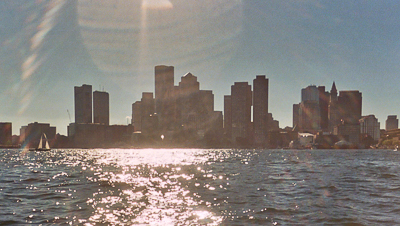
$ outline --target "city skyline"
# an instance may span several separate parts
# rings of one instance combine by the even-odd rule
[[[292,105],[299,102],[301,89],[311,84],[328,87],[334,80],[341,90],[360,90],[363,94],[363,104],[362,115],[374,114],[381,123],[381,129],[388,115],[398,115],[400,111],[399,89],[397,85],[400,81],[400,71],[398,18],[400,14],[400,7],[397,1],[376,2],[370,1],[333,2],[329,1],[230,1],[206,2],[211,6],[206,6],[196,3],[190,7],[183,1],[171,0],[169,5],[139,5],[141,18],[135,18],[140,24],[105,24],[100,17],[87,17],[87,12],[92,6],[83,0],[61,1],[56,4],[52,1],[5,1],[0,3],[2,19],[0,24],[4,29],[0,34],[1,48],[0,53],[1,71],[0,121],[13,122],[13,134],[17,133],[20,127],[36,121],[49,123],[56,126],[59,133],[66,135],[66,127],[70,122],[68,112],[74,115],[73,87],[82,84],[92,84],[95,90],[104,88],[110,95],[110,124],[125,124],[131,111],[131,103],[141,98],[141,92],[153,90],[153,66],[161,64],[176,66],[175,74],[180,77],[190,71],[200,79],[203,90],[213,90],[215,97],[215,110],[223,111],[224,95],[228,95],[233,82],[251,81],[256,75],[265,74],[269,81],[269,110],[283,127],[292,125]],[[111,66],[99,65],[99,58],[93,58],[95,52],[99,50],[107,39],[95,33],[89,33],[91,26],[109,26],[114,26],[107,31],[114,35],[117,29],[128,28],[139,29],[140,33],[127,35],[139,46],[131,46],[141,55],[137,56],[131,52],[122,51],[117,42],[110,47],[122,52],[117,58],[110,56],[105,58],[115,63]],[[107,15],[111,17],[117,12],[125,13],[123,5],[131,1],[123,0],[114,8],[110,7]],[[112,35],[111,39],[124,41],[126,37]],[[126,67],[124,59],[135,63],[134,67]],[[166,20],[160,25],[156,23],[161,15]],[[133,4],[124,7],[128,9],[138,6]],[[194,23],[191,27],[181,21]],[[183,25],[170,27],[171,23]],[[161,34],[162,40],[155,38]],[[217,10],[210,10],[218,5]],[[115,73],[110,72],[114,67]],[[111,48],[107,53],[113,52]]]

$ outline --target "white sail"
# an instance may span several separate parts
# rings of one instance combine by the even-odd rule
[[[49,144],[47,138],[46,139],[46,145],[45,143],[46,147],[44,148],[49,149],[50,149]],[[46,136],[46,135],[45,134],[45,136]]]
[[[40,150],[50,150],[50,148],[47,137],[45,133],[43,133],[40,139],[40,141],[37,149]],[[44,143],[43,144],[43,139],[46,142]]]
[[[40,141],[38,147],[38,149],[41,149],[43,145],[42,146],[42,142],[43,136],[41,136]]]

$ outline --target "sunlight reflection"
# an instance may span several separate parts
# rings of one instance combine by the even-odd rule
[[[205,202],[190,190],[200,186],[187,186],[196,180],[195,174],[204,174],[197,169],[197,165],[194,169],[190,169],[194,163],[203,164],[209,159],[209,155],[198,155],[204,150],[188,149],[148,149],[146,150],[96,150],[96,165],[90,168],[93,175],[87,174],[88,181],[99,181],[101,186],[97,188],[87,202],[94,210],[94,214],[90,217],[89,222],[106,222],[112,225],[120,224],[122,222],[126,224],[145,225],[219,225],[224,218],[214,215],[209,209],[213,205],[209,202]],[[211,171],[206,171],[204,176],[213,180],[221,178],[216,176],[209,176]],[[213,191],[218,189],[213,185],[207,184],[208,190]],[[112,164],[116,168],[109,168]]]

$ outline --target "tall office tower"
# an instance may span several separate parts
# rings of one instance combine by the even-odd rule
[[[319,92],[318,88],[314,85],[311,85],[307,87],[302,89],[301,92],[301,100],[302,102],[307,101],[314,101],[319,102]]]
[[[92,123],[92,87],[93,86],[84,84],[80,87],[74,87],[75,107],[75,123]]]
[[[188,73],[181,77],[181,81],[179,83],[178,89],[179,91],[177,103],[177,114],[181,125],[183,125],[185,129],[196,129],[196,123],[199,107],[200,107],[198,97],[199,87],[199,82],[197,81],[197,77],[190,73]]]
[[[370,135],[373,139],[375,141],[379,141],[380,137],[380,124],[375,116],[376,115],[370,115],[362,117],[359,121],[360,123],[360,131],[362,134],[366,134]]]
[[[192,74],[190,72],[181,77],[181,81],[179,82],[180,96],[185,96],[183,97],[189,96],[199,91],[200,87],[198,80],[197,82],[197,77]]]
[[[357,91],[340,91],[339,94],[338,98],[338,102],[340,107],[341,118],[345,124],[359,124],[359,120],[361,119],[362,107],[362,96],[361,92]]]
[[[255,145],[260,146],[265,146],[268,141],[268,136],[267,134],[269,130],[268,121],[268,92],[269,80],[263,75],[257,75],[253,82],[253,112],[254,134],[254,141]]]
[[[168,130],[171,124],[175,123],[176,118],[175,120],[176,99],[174,83],[174,67],[172,66],[159,65],[155,67],[155,110],[158,115],[160,121],[160,125],[162,130]]]
[[[154,114],[155,112],[155,102],[153,97],[153,93],[149,92],[144,92],[142,93],[141,106],[141,130],[143,134],[148,134],[157,129],[156,127],[157,119]]]
[[[330,98],[329,93],[325,91],[325,86],[318,86],[319,94],[319,99],[320,117],[320,124],[321,130],[326,131],[328,131],[329,125],[329,119],[328,114],[329,102]]]
[[[341,119],[339,110],[338,95],[336,87],[335,82],[333,82],[332,87],[330,93],[330,98],[328,108],[328,114],[329,126],[329,130],[332,134],[336,125],[337,126],[340,122]]]
[[[225,95],[224,98],[224,130],[227,138],[230,139],[232,138],[232,99],[230,95]]]
[[[235,82],[231,87],[232,112],[232,141],[235,142],[237,141],[250,143],[252,138],[251,117],[252,95],[251,86],[246,82]]]
[[[12,143],[12,123],[10,122],[4,122],[0,123],[0,144],[3,145],[11,145]]]
[[[301,96],[302,102],[300,103],[299,120],[299,127],[300,131],[315,132],[321,129],[320,124],[321,116],[320,112],[319,97],[319,91],[317,87],[313,85],[305,88],[301,90]]]
[[[385,129],[388,130],[398,129],[398,124],[399,120],[397,119],[397,115],[389,115],[387,118],[386,122],[386,126]]]
[[[299,125],[300,105],[301,104],[293,104],[293,121],[292,123],[293,129],[298,129]]]
[[[136,101],[136,102],[132,104],[132,123],[134,127],[134,130],[135,132],[142,131],[142,109],[141,105],[142,105],[141,101]]]
[[[93,109],[94,123],[104,124],[105,125],[109,125],[109,93],[102,91],[96,91],[94,92],[93,93]]]

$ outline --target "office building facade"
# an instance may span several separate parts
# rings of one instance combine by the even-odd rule
[[[252,143],[252,131],[251,114],[252,98],[252,94],[251,85],[248,84],[248,82],[235,82],[231,87],[231,91],[232,125],[232,141],[238,143]]]
[[[94,123],[104,124],[105,125],[109,125],[109,95],[107,92],[101,91],[97,91],[93,92],[93,113]]]
[[[268,142],[269,121],[268,120],[268,98],[269,80],[263,75],[257,75],[253,82],[253,114],[254,136],[254,144],[257,146],[266,146]]]
[[[387,118],[385,126],[386,131],[387,130],[391,130],[398,129],[398,125],[399,121],[397,118],[397,115],[389,115]]]
[[[85,85],[83,85],[79,87],[74,87],[75,110],[75,123],[92,123],[92,87],[93,86],[84,84]]]

